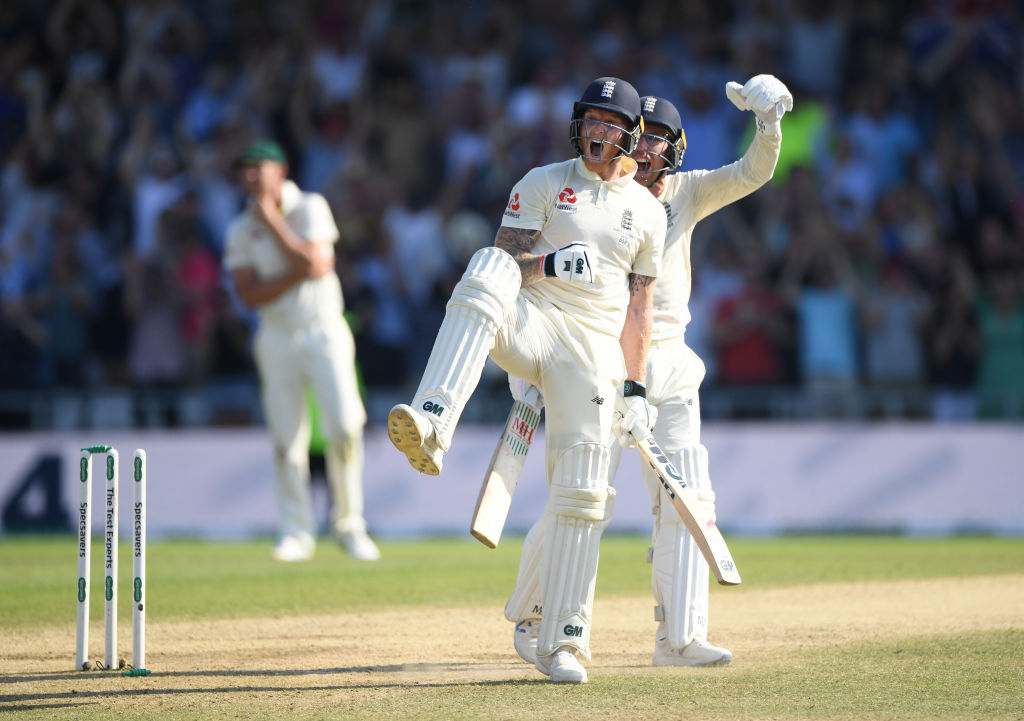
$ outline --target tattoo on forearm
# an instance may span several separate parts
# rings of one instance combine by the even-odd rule
[[[537,240],[540,231],[505,227],[501,227],[496,236],[494,245],[506,251],[517,259],[523,254],[532,252]]]
[[[653,277],[630,273],[628,282],[630,294],[633,295],[648,287],[654,283],[655,279]]]
[[[539,231],[504,227],[500,227],[496,236],[494,245],[510,254],[518,263],[522,276],[522,285],[526,286],[542,278],[543,274],[539,270],[537,256],[532,253],[539,236]]]

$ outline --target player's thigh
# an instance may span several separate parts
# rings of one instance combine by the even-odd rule
[[[496,335],[490,356],[501,368],[512,375],[535,385],[540,385],[540,370],[555,351],[554,344],[555,333],[548,318],[535,305],[519,295],[511,312],[506,317],[504,323]]]
[[[704,365],[692,350],[685,345],[682,338],[652,344],[648,361],[648,400],[658,408],[658,416],[654,431],[655,439],[666,452],[673,453],[684,447],[698,444],[700,436],[700,417],[699,384],[704,374]]]
[[[304,381],[301,363],[301,351],[291,334],[262,326],[257,332],[254,339],[254,358],[261,381],[261,397],[265,420],[271,434],[279,446],[286,447],[297,437],[305,417]]]
[[[327,328],[324,333],[312,339],[306,364],[306,371],[320,410],[324,433],[329,439],[339,434],[354,434],[366,424],[366,413],[361,399],[355,367],[354,341],[348,326],[341,322],[337,327]]]
[[[545,399],[545,437],[549,475],[553,471],[554,465],[565,450],[580,443],[592,443],[608,446],[612,437],[611,427],[617,387],[622,383],[625,371],[618,339],[589,332],[582,335],[578,334],[562,347],[562,351],[550,360],[541,370],[541,385]]]

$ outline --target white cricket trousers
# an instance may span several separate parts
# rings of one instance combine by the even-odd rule
[[[261,381],[261,394],[265,418],[274,447],[281,534],[317,536],[310,491],[309,450],[311,428],[305,393],[307,384],[311,387],[319,407],[326,444],[326,468],[333,498],[331,513],[333,532],[366,529],[363,514],[363,431],[366,421],[366,414],[359,392],[355,369],[355,347],[351,331],[339,314],[338,322],[295,330],[261,326],[254,339],[254,355]]]

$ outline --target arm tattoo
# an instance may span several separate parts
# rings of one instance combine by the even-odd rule
[[[517,259],[521,256],[531,252],[538,238],[539,231],[506,227],[502,226],[498,231],[494,245],[504,250]]]
[[[648,276],[630,273],[628,283],[630,295],[636,295],[640,290],[649,286],[655,281],[655,278]]]
[[[518,263],[522,276],[522,286],[527,286],[544,277],[539,267],[539,256],[531,253],[540,235],[540,231],[505,227],[499,228],[494,242],[495,246],[509,253]]]

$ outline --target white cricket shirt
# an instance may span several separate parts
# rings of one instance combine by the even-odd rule
[[[328,273],[318,278],[304,280],[275,299],[258,307],[260,322],[280,329],[297,330],[315,324],[337,322],[341,317],[343,302],[339,279],[335,273]],[[269,227],[254,218],[248,208],[233,219],[227,231],[224,255],[224,267],[230,271],[245,267],[252,267],[261,281],[285,275],[289,270],[289,265]],[[286,181],[282,193],[282,213],[287,224],[299,237],[309,242],[319,242],[332,246],[340,235],[326,199],[319,193],[304,193],[291,181]]]
[[[654,289],[654,319],[651,340],[660,340],[681,335],[691,318],[688,306],[691,290],[691,237],[694,226],[703,218],[759,188],[772,177],[781,145],[781,136],[769,137],[756,132],[752,143],[742,158],[730,164],[714,170],[695,170],[671,174],[667,177],[664,192],[658,197],[667,216],[667,228],[660,278]]]
[[[658,277],[666,227],[666,215],[661,205],[648,190],[634,182],[636,164],[630,157],[624,161],[631,170],[625,176],[606,182],[585,167],[581,158],[532,169],[513,187],[501,226],[541,231],[533,253],[551,253],[574,242],[586,243],[594,277],[593,284],[546,278],[522,289],[522,294],[551,304],[574,317],[585,326],[617,338],[621,333],[629,300],[628,277],[630,273]]]

